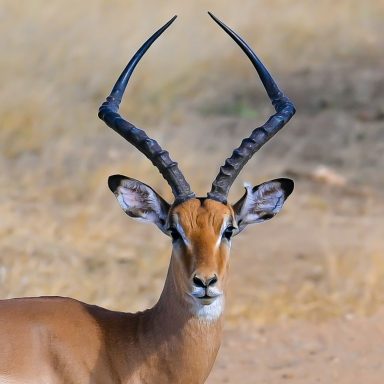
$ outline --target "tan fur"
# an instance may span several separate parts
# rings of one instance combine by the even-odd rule
[[[221,342],[222,316],[213,321],[201,320],[191,310],[191,304],[186,293],[194,273],[204,276],[218,275],[217,287],[224,292],[228,267],[229,245],[218,241],[224,220],[233,219],[233,208],[215,201],[192,199],[172,209],[168,218],[169,224],[179,223],[190,245],[174,245],[165,285],[159,301],[153,308],[134,314],[115,312],[67,298],[53,297],[15,299],[0,301],[0,383],[108,384],[113,383],[136,384],[140,383],[165,384],[203,384],[214,363]]]

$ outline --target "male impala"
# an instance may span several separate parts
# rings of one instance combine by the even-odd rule
[[[149,138],[144,132],[122,118],[118,113],[119,104],[134,68],[150,46],[174,21],[175,16],[144,43],[123,71],[110,95],[100,108],[99,117],[152,161],[172,188],[175,199],[170,205],[149,186],[137,180],[119,175],[110,176],[108,183],[124,211],[132,217],[156,224],[161,231],[172,238],[173,250],[163,291],[157,304],[152,308],[135,314],[115,312],[67,298],[51,297],[15,299],[0,301],[0,383],[63,383],[67,384],[116,383],[185,384],[204,383],[214,363],[220,344],[231,238],[243,230],[248,224],[261,222],[271,218],[279,212],[285,200],[293,190],[293,181],[283,178],[269,181],[255,187],[247,186],[244,196],[232,206],[226,202],[230,187],[243,167],[253,154],[288,122],[295,112],[293,104],[280,90],[266,69],[247,44],[234,32],[211,14],[209,15],[229,34],[251,60],[277,112],[264,125],[254,130],[249,138],[245,139],[221,168],[207,197],[196,198],[177,165],[155,140]]]

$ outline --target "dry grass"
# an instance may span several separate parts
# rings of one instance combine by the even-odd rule
[[[323,189],[305,177],[297,177],[297,191],[281,218],[263,227],[250,229],[236,246],[228,314],[234,324],[240,319],[265,323],[286,318],[320,319],[356,313],[370,314],[383,304],[384,259],[383,224],[379,214],[383,209],[381,189],[383,182],[376,177],[382,168],[382,106],[384,83],[381,71],[384,50],[380,32],[384,15],[384,2],[339,1],[331,2],[242,1],[242,9],[234,3],[196,1],[188,5],[169,0],[160,6],[155,2],[123,1],[36,1],[22,3],[4,0],[0,6],[1,89],[0,94],[0,297],[64,294],[113,308],[133,311],[153,304],[161,290],[170,251],[169,243],[154,229],[131,221],[123,216],[106,187],[107,175],[123,173],[148,182],[169,199],[169,189],[151,166],[97,120],[96,111],[124,63],[149,33],[176,12],[181,18],[150,52],[136,72],[122,111],[143,126],[175,155],[198,193],[204,194],[223,159],[235,144],[271,111],[247,63],[232,44],[204,14],[208,7],[246,37],[278,76],[281,84],[297,101],[300,113],[287,132],[283,134],[245,170],[233,192],[234,196],[241,194],[241,181],[247,179],[255,182],[289,172],[308,175],[315,166],[324,162],[348,178],[348,189],[369,190],[369,195],[350,196],[348,192],[331,187]],[[280,243],[266,240],[275,231],[281,239]]]

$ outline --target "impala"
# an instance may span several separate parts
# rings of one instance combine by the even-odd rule
[[[293,181],[283,178],[272,180],[254,187],[246,185],[244,195],[233,205],[226,203],[229,189],[241,170],[252,155],[287,123],[295,112],[292,102],[281,92],[269,73],[248,45],[234,32],[211,14],[213,19],[240,47],[252,62],[276,111],[266,123],[252,132],[224,163],[206,197],[196,197],[177,165],[158,143],[119,115],[118,108],[133,70],[152,43],[170,26],[175,17],[151,36],[137,52],[122,73],[109,96],[99,109],[99,117],[140,151],[157,167],[171,188],[175,199],[171,205],[149,186],[137,180],[121,175],[110,176],[108,183],[123,210],[131,217],[155,224],[163,233],[172,238],[172,253],[164,288],[155,307],[136,314],[116,312],[68,298],[56,297],[24,298],[0,301],[0,383],[63,383],[67,384],[150,383],[154,384],[171,383],[196,384],[204,382],[210,373],[220,345],[231,239],[249,224],[262,222],[276,215],[293,189]]]

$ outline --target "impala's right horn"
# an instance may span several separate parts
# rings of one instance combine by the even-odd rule
[[[212,14],[208,12],[214,21],[236,42],[251,61],[257,72],[276,111],[276,113],[270,117],[266,123],[260,127],[255,129],[248,138],[244,139],[239,147],[233,151],[231,157],[227,158],[219,173],[213,182],[211,190],[207,195],[211,199],[226,203],[229,190],[234,181],[244,166],[251,157],[271,138],[287,123],[295,113],[295,107],[288,97],[286,97],[277,85],[268,71],[252,50],[243,39]]]
[[[163,150],[155,140],[148,137],[145,132],[124,119],[121,116],[118,112],[121,100],[130,78],[137,64],[148,49],[163,32],[172,24],[176,17],[175,16],[151,36],[141,47],[135,54],[121,74],[106,101],[102,104],[99,110],[99,117],[110,127],[118,133],[145,155],[158,169],[170,186],[175,197],[175,202],[181,202],[194,197],[195,195],[191,190],[189,185],[185,179],[176,162],[172,161],[167,151]]]

